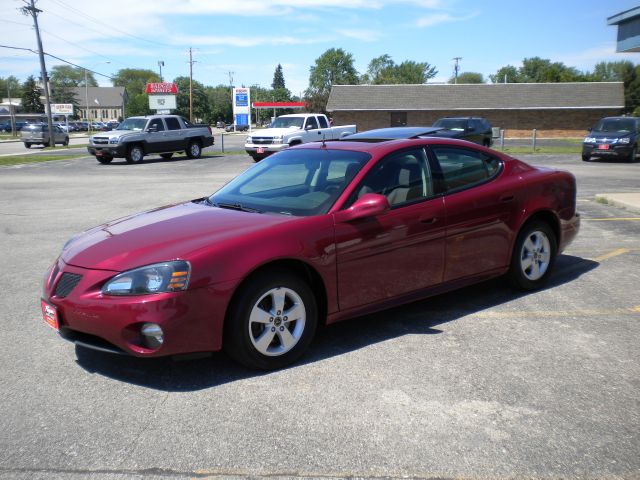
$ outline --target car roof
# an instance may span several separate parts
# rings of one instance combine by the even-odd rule
[[[432,127],[393,127],[370,130],[349,135],[342,138],[341,141],[355,141],[376,142],[400,139],[414,139],[429,135],[443,129],[439,127]]]

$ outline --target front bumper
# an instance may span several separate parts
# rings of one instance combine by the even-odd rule
[[[90,154],[96,156],[106,156],[114,158],[124,158],[126,155],[126,145],[90,145],[86,147]]]
[[[612,144],[587,144],[583,143],[582,154],[584,156],[604,157],[611,158],[627,158],[631,155],[634,145],[633,143],[616,145]],[[601,145],[608,145],[605,150]]]
[[[275,144],[249,144],[245,144],[245,151],[250,155],[267,155],[278,152],[289,147],[289,145],[285,143]]]
[[[45,277],[43,299],[58,310],[59,334],[64,338],[86,347],[98,350],[144,357],[153,357],[215,351],[221,349],[223,321],[229,296],[229,289],[219,285],[173,293],[133,296],[110,296],[101,294],[101,287],[119,272],[85,269],[65,264],[59,259]],[[147,348],[140,332],[143,323],[157,323],[162,329],[165,339],[158,349]],[[59,286],[65,283],[65,276],[81,277],[70,291]]]

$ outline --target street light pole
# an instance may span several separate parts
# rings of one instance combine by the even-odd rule
[[[164,66],[164,61],[160,60],[158,62],[159,70],[160,82],[163,82],[162,71],[162,66]]]

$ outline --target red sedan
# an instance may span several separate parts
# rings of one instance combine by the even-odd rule
[[[225,350],[229,356],[252,368],[277,369],[293,362],[309,347],[318,323],[330,323],[433,295],[505,274],[519,288],[534,289],[543,286],[551,273],[555,258],[573,239],[579,230],[575,178],[568,172],[537,168],[490,149],[463,141],[422,137],[418,129],[386,129],[354,135],[345,141],[307,144],[282,151],[253,166],[211,196],[134,215],[93,228],[69,240],[44,280],[43,318],[65,338],[89,348],[146,357]]]

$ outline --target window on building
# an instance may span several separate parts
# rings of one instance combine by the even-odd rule
[[[390,117],[390,125],[391,127],[395,127],[406,126],[407,124],[407,113],[405,112],[391,112]]]

